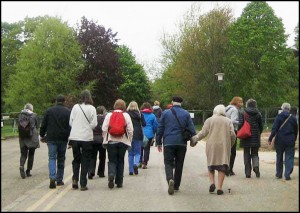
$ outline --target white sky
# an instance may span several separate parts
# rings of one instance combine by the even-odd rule
[[[136,57],[138,62],[144,64],[152,63],[160,57],[161,51],[160,38],[164,31],[170,33],[177,29],[178,22],[183,18],[183,14],[191,7],[193,1],[176,1],[172,2],[168,1],[101,1],[78,1],[74,2],[68,1],[1,1],[1,21],[11,23],[23,20],[26,16],[32,17],[48,15],[61,17],[63,21],[67,21],[71,27],[75,27],[76,24],[80,22],[81,17],[85,16],[88,20],[92,20],[105,27],[106,29],[111,28],[113,33],[118,32],[117,37],[119,40],[118,44],[124,44],[130,48]],[[299,1],[266,1],[272,7],[275,12],[276,16],[282,18],[286,33],[291,34],[287,42],[288,46],[294,46],[294,30],[299,21]],[[221,1],[218,5],[228,5],[233,9],[234,17],[239,17],[249,1]],[[215,6],[217,2],[207,1],[201,3],[203,11],[207,12]]]

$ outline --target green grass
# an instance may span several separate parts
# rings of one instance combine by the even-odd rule
[[[10,125],[4,125],[1,129],[1,135],[2,139],[4,136],[4,138],[9,137],[18,136],[18,132],[16,128],[14,132],[13,131],[13,127]]]

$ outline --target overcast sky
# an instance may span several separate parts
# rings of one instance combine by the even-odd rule
[[[67,21],[71,27],[75,27],[76,23],[80,22],[81,17],[85,16],[88,20],[92,20],[105,27],[106,29],[111,28],[113,32],[118,32],[117,38],[120,39],[119,44],[124,44],[130,48],[137,59],[139,63],[144,63],[148,64],[159,59],[161,52],[160,38],[164,31],[168,33],[174,32],[177,28],[177,24],[182,18],[184,13],[189,10],[193,2],[181,1],[168,2],[160,1],[134,1],[116,2],[108,1],[79,1],[74,2],[68,1],[5,1],[1,1],[1,21],[10,23],[22,20],[27,16],[32,17],[48,15],[61,17],[63,21]],[[299,1],[266,1],[272,7],[275,12],[276,16],[282,18],[286,33],[291,34],[288,40],[288,46],[294,45],[294,30],[298,23],[299,19]],[[244,1],[238,2],[234,1],[222,1],[218,5],[228,5],[233,9],[234,17],[239,17],[249,1]],[[204,13],[216,6],[216,2],[207,1],[201,3]]]

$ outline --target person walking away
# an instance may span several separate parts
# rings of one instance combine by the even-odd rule
[[[237,96],[234,96],[229,105],[225,108],[226,116],[227,117],[232,121],[234,128],[235,134],[237,134],[238,123],[239,119],[239,111],[243,105],[243,100],[241,97]],[[236,140],[235,142],[231,149],[231,152],[229,166],[229,171],[226,171],[225,173],[228,177],[229,175],[231,176],[236,174],[233,172],[233,168],[235,160],[236,154],[236,146],[237,142]],[[237,140],[237,138],[235,139]]]
[[[24,179],[27,177],[29,177],[33,175],[29,172],[31,171],[33,167],[35,150],[40,147],[39,141],[38,132],[37,130],[38,126],[37,114],[33,112],[33,105],[29,103],[25,104],[24,108],[19,115],[18,120],[19,143],[21,156],[20,157],[20,168],[19,166],[20,174],[21,178]],[[27,164],[26,175],[24,166],[27,159]]]
[[[71,130],[69,138],[69,144],[72,148],[73,153],[72,170],[73,168],[72,185],[72,189],[78,189],[79,173],[80,170],[80,190],[84,191],[88,190],[87,183],[87,177],[90,161],[92,149],[93,134],[93,130],[97,125],[97,116],[95,107],[93,105],[93,101],[89,90],[85,90],[81,92],[80,99],[80,103],[74,105],[71,111],[69,125],[71,126]]]
[[[126,108],[126,103],[122,99],[118,99],[114,104],[114,111],[107,114],[104,120],[102,127],[104,141],[103,142],[103,147],[107,149],[108,155],[108,186],[111,190],[114,186],[116,184],[118,188],[123,187],[124,165],[124,161],[126,150],[130,149],[133,135],[133,127],[131,119],[128,113],[125,112]]]
[[[160,102],[156,100],[154,103],[153,109],[153,113],[155,116],[158,122],[159,122],[160,116],[161,118],[162,110],[160,106]]]
[[[143,115],[146,122],[146,126],[143,127],[143,130],[144,134],[148,140],[148,142],[146,146],[141,148],[141,154],[140,161],[142,165],[142,169],[147,169],[147,167],[150,155],[150,146],[154,145],[153,144],[153,139],[155,134],[157,130],[158,123],[154,114],[153,113],[151,104],[148,102],[144,102],[141,108],[141,111]]]
[[[201,131],[195,136],[191,140],[191,146],[195,146],[196,142],[206,137],[206,152],[207,160],[208,172],[210,183],[209,192],[212,193],[216,190],[215,182],[215,170],[219,171],[218,172],[218,179],[217,194],[220,195],[224,193],[222,189],[225,176],[225,172],[228,171],[231,153],[231,149],[236,141],[236,136],[233,125],[230,119],[226,117],[225,112],[225,105],[217,105],[213,111],[213,116],[209,118],[205,121]]]
[[[134,131],[133,132],[133,137],[131,145],[131,147],[128,152],[129,171],[129,175],[133,175],[133,173],[138,176],[138,166],[141,154],[141,150],[143,138],[143,127],[147,125],[146,124],[143,114],[140,111],[137,102],[133,101],[131,101],[128,106],[127,109],[127,113],[129,114],[132,121]]]
[[[263,130],[262,117],[257,107],[257,102],[253,99],[249,99],[246,103],[246,107],[243,115],[240,115],[239,118],[238,130],[243,126],[245,118],[249,122],[251,129],[251,136],[247,138],[243,139],[240,139],[240,145],[244,150],[244,158],[245,172],[246,178],[251,178],[251,171],[253,166],[253,170],[255,173],[257,178],[261,177],[260,176],[259,165],[259,158],[258,154],[259,148],[261,145],[261,134]],[[251,163],[251,159],[252,161],[252,166]]]
[[[282,179],[283,169],[283,155],[285,155],[285,173],[284,171],[285,180],[289,180],[291,179],[290,175],[292,174],[294,165],[295,147],[295,142],[297,138],[298,132],[298,126],[296,117],[290,113],[291,107],[289,103],[283,103],[281,107],[282,111],[281,113],[277,115],[274,121],[271,133],[267,142],[270,144],[274,136],[275,138],[275,144],[274,144],[276,152],[276,173],[275,177],[278,179]]]
[[[62,95],[58,95],[56,99],[56,105],[52,107],[48,108],[44,115],[42,123],[40,129],[40,135],[42,142],[44,137],[48,138],[46,141],[48,148],[48,163],[49,175],[50,183],[49,188],[53,189],[57,186],[65,185],[63,181],[65,164],[67,144],[71,129],[69,125],[69,122],[71,110],[64,106],[65,101],[65,97]]]
[[[163,111],[159,124],[156,139],[158,152],[162,152],[162,142],[163,144],[163,149],[166,178],[168,185],[168,193],[173,196],[174,191],[178,191],[181,183],[184,161],[187,148],[187,141],[184,140],[182,134],[183,130],[182,128],[188,129],[192,135],[196,135],[195,127],[191,118],[189,112],[182,108],[181,104],[184,100],[180,97],[175,96],[172,99],[173,108]],[[178,118],[180,126],[175,116],[171,110],[174,110]]]
[[[99,154],[99,162],[97,171],[97,175],[101,178],[101,177],[105,177],[105,173],[106,153],[106,149],[104,149],[102,145],[103,141],[102,130],[102,125],[107,112],[106,108],[103,106],[98,106],[96,110],[97,112],[97,125],[93,131],[94,141],[93,139],[92,146],[93,146],[92,150],[90,163],[89,167],[88,178],[92,180],[95,175],[97,159],[98,152]]]

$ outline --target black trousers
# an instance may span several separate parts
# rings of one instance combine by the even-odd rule
[[[20,150],[21,154],[20,159],[20,167],[23,167],[24,168],[25,163],[27,159],[28,156],[27,166],[27,170],[32,170],[33,166],[35,150],[37,148],[28,148],[27,146],[23,146]]]
[[[94,176],[95,174],[96,168],[97,156],[99,152],[99,157],[98,155],[99,160],[97,172],[97,175],[104,175],[105,171],[106,152],[106,149],[102,147],[102,143],[92,143],[92,147],[91,158],[89,168],[89,174],[93,175]]]
[[[167,182],[169,182],[170,178],[174,180],[174,189],[179,189],[181,181],[185,156],[187,150],[186,146],[174,145],[170,145],[168,146],[164,146],[164,159],[166,178]],[[174,174],[173,172],[174,169]]]
[[[72,160],[73,175],[72,179],[75,180],[79,180],[79,170],[80,172],[80,183],[81,187],[85,187],[87,184],[87,176],[91,157],[92,147],[91,142],[87,141],[72,141],[73,161]]]

